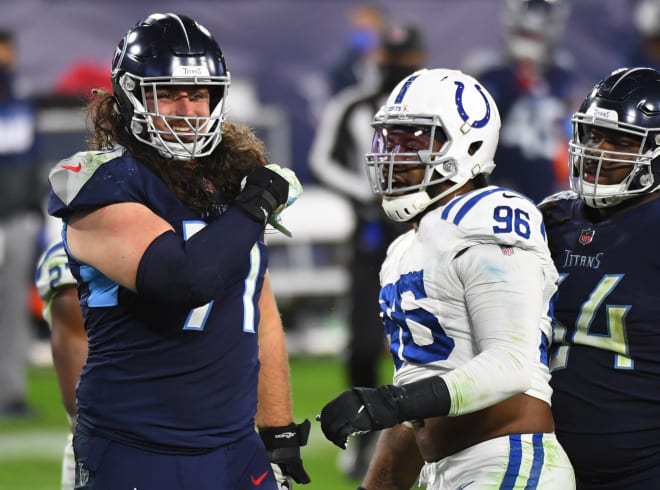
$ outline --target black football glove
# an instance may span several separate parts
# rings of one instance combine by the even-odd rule
[[[300,454],[300,447],[307,445],[311,424],[306,418],[301,424],[292,423],[287,426],[271,428],[260,429],[259,433],[269,454],[270,461],[273,466],[279,489],[291,489],[290,478],[297,483],[304,484],[310,483],[310,478],[305,469]],[[282,475],[278,475],[278,468]]]
[[[392,385],[385,385],[377,388],[354,388],[345,391],[324,406],[317,418],[321,423],[321,427],[326,438],[342,449],[345,449],[349,435],[362,433],[391,427],[403,420],[397,401],[399,388]]]
[[[236,198],[235,203],[247,214],[255,220],[265,225],[268,221],[272,213],[286,205],[288,200],[290,182],[285,177],[273,169],[264,166],[255,168],[244,180],[241,191]]]
[[[342,449],[346,449],[347,440],[350,435],[388,428],[405,421],[422,419],[430,417],[448,415],[451,403],[449,392],[443,379],[437,375],[432,377],[401,386],[385,385],[375,388],[354,388],[345,391],[325,405],[316,419],[321,422],[322,430],[326,438]]]

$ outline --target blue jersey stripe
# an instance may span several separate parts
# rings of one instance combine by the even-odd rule
[[[521,438],[520,434],[509,435],[510,450],[509,453],[509,462],[502,482],[500,486],[500,490],[509,490],[514,488],[520,469],[522,458],[522,451]]]
[[[544,461],[544,455],[543,434],[537,433],[532,435],[533,449],[534,453],[532,466],[527,484],[525,488],[527,490],[533,490],[538,488],[542,468]]]
[[[541,234],[545,241],[546,237],[546,231],[543,221],[540,226],[540,230]]]
[[[89,283],[89,296],[87,299],[87,307],[109,307],[118,305],[118,284],[114,282],[110,279],[98,273],[96,269],[88,265],[80,265],[80,274],[83,281]]]
[[[475,205],[481,200],[491,194],[501,191],[500,187],[480,192],[473,196],[468,199],[465,203],[461,203],[460,208],[452,222],[457,226],[460,222]],[[447,219],[449,212],[453,206],[458,202],[454,202],[447,206],[447,208],[443,211],[442,215],[443,219]]]

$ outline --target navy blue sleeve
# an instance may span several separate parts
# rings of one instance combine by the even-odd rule
[[[263,225],[250,218],[238,208],[232,207],[227,212],[187,240],[171,231],[162,234],[151,243],[145,252],[138,266],[136,282],[138,293],[150,299],[184,305],[191,308],[203,305],[211,301],[217,293],[242,265],[246,257],[263,232]]]

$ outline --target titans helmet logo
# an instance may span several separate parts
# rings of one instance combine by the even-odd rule
[[[114,77],[122,64],[126,52],[127,44],[127,40],[125,36],[116,47],[111,66],[111,76]]]

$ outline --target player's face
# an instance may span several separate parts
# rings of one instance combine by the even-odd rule
[[[161,86],[157,88],[155,95],[153,91],[149,91],[146,98],[148,111],[157,113],[161,116],[178,116],[178,118],[158,117],[153,117],[153,123],[156,129],[163,134],[164,139],[173,139],[169,126],[184,142],[194,140],[194,132],[203,130],[204,126],[197,128],[182,118],[208,117],[210,113],[210,93],[208,87],[189,85],[182,85],[178,86]]]
[[[584,145],[594,151],[586,150],[582,177],[586,182],[607,185],[617,184],[623,181],[631,172],[631,165],[634,164],[642,142],[641,137],[635,136],[604,128],[589,125],[585,125],[582,141]],[[598,165],[602,159],[600,171]]]
[[[394,189],[420,184],[431,168],[427,165],[420,162],[419,151],[429,151],[438,152],[447,140],[441,130],[436,129],[434,140],[431,143],[431,126],[390,126],[382,129],[379,136],[381,140],[379,152],[391,154],[395,164],[393,168],[393,185]],[[383,178],[387,180],[387,167],[383,167]]]

